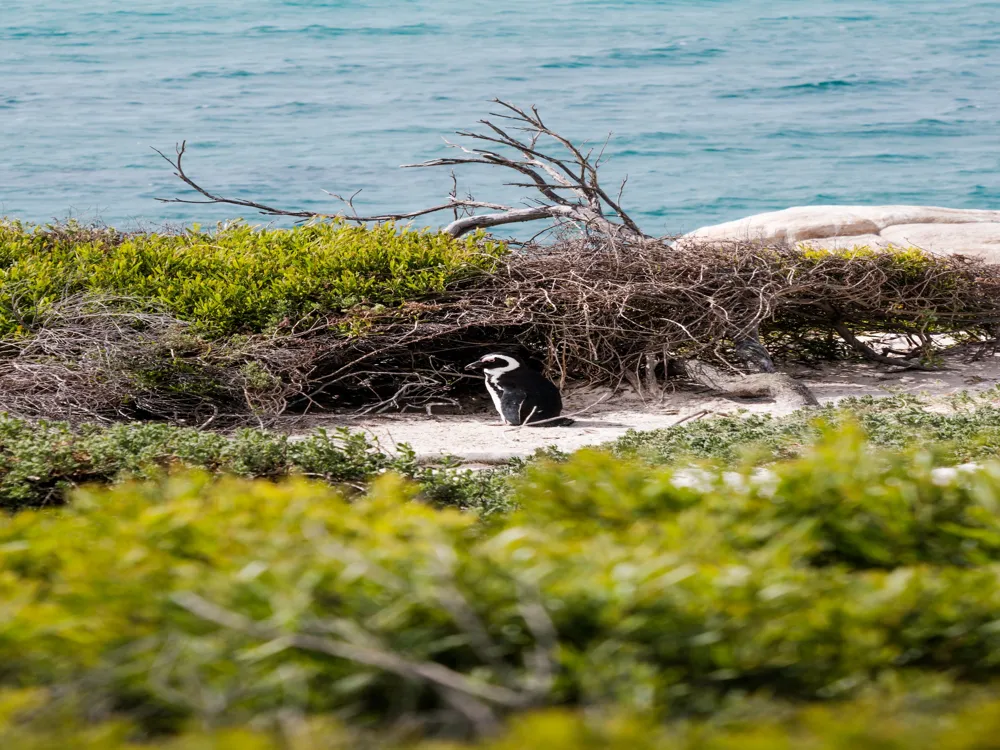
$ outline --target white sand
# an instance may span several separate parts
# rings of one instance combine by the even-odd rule
[[[647,430],[667,427],[687,419],[737,412],[787,414],[801,407],[801,403],[790,396],[777,399],[736,399],[678,389],[655,402],[644,402],[631,393],[618,393],[575,419],[577,423],[568,427],[503,427],[485,396],[476,411],[467,414],[431,416],[415,413],[358,418],[341,415],[328,415],[310,420],[309,428],[345,426],[376,438],[383,449],[392,452],[398,443],[409,443],[422,461],[431,461],[450,454],[470,464],[488,464],[531,455],[538,449],[552,446],[569,451],[614,440],[630,429]],[[832,403],[849,396],[873,395],[884,396],[900,392],[937,397],[964,391],[982,391],[1000,383],[1000,356],[973,363],[967,355],[947,357],[947,370],[939,372],[907,371],[864,363],[844,363],[813,370],[804,369],[786,370],[811,388],[821,403]],[[578,390],[566,395],[564,413],[569,414],[591,405],[607,393],[593,390]]]

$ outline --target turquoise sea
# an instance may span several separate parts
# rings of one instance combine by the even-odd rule
[[[412,209],[438,202],[451,186],[445,170],[397,170],[398,165],[444,154],[444,137],[488,114],[492,96],[540,107],[547,120],[573,137],[599,142],[611,131],[607,182],[630,176],[624,202],[649,233],[674,233],[760,211],[812,203],[906,203],[1000,209],[1000,3],[963,0],[580,0],[457,2],[449,0],[231,0],[227,2],[90,0],[0,0],[0,214],[40,222],[72,216],[130,228],[222,220],[241,214],[232,207],[166,205],[153,199],[185,194],[151,147],[171,150],[176,140],[189,140],[189,173],[220,192],[320,211],[337,205],[323,190],[340,193],[363,189],[356,202],[362,212]],[[472,168],[459,174],[461,185],[483,200],[517,200],[521,193],[497,186],[508,176]]]

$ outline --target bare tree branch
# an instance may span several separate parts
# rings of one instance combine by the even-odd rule
[[[457,237],[477,229],[556,217],[555,207],[545,206],[547,207],[513,209],[500,213],[473,215],[458,219],[447,225],[442,231],[453,236]]]
[[[188,176],[184,170],[182,162],[186,151],[186,140],[175,148],[175,158],[171,158],[158,149],[152,148],[158,154],[174,168],[174,174],[186,184],[197,192],[206,197],[208,200],[194,200],[175,198],[157,198],[158,201],[166,203],[213,204],[219,203],[254,208],[266,215],[281,215],[302,218],[333,218],[332,216],[306,211],[290,211],[273,207],[258,202],[234,198],[228,198],[214,194],[202,187]]]
[[[156,149],[157,153],[172,166],[175,176],[204,199],[158,198],[163,203],[225,204],[254,209],[265,215],[310,219],[337,219],[361,223],[407,220],[451,210],[454,218],[442,231],[457,237],[477,229],[547,219],[556,223],[571,222],[595,233],[612,237],[626,236],[643,241],[647,237],[620,205],[625,180],[621,185],[614,200],[600,185],[598,171],[607,141],[594,160],[593,149],[585,152],[566,137],[547,127],[534,106],[529,111],[498,99],[493,99],[503,109],[490,114],[492,118],[513,123],[502,127],[489,118],[479,121],[489,132],[458,131],[459,137],[500,148],[473,148],[445,141],[449,147],[459,149],[465,156],[438,158],[415,164],[405,164],[402,168],[417,168],[482,164],[515,171],[528,180],[506,183],[511,186],[536,189],[543,199],[535,205],[517,208],[458,196],[457,180],[452,172],[452,188],[446,203],[415,211],[362,216],[355,210],[354,199],[360,190],[347,198],[329,192],[351,211],[327,213],[284,209],[262,202],[219,195],[203,187],[187,174],[183,165],[187,142],[178,145],[173,158]],[[545,152],[539,145],[546,141],[554,142],[561,155]],[[495,213],[477,214],[476,209],[487,209]]]

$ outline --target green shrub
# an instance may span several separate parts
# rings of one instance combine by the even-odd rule
[[[398,231],[391,223],[372,228],[333,224],[315,224],[289,229],[260,229],[236,223],[205,233],[196,227],[177,235],[149,234],[127,235],[72,226],[51,228],[30,227],[17,222],[0,223],[0,337],[28,332],[41,309],[70,295],[81,293],[129,297],[143,304],[156,303],[180,319],[195,323],[199,332],[212,336],[260,332],[282,326],[287,328],[361,305],[392,305],[440,293],[451,283],[478,270],[491,268],[504,251],[503,245],[483,241],[481,235],[457,241],[445,235],[408,230]]]
[[[833,434],[803,459],[774,467],[772,477],[692,475],[590,453],[529,470],[513,492],[520,511],[486,518],[414,502],[419,489],[388,475],[353,500],[326,485],[297,480],[278,483],[192,475],[78,492],[66,509],[22,512],[0,523],[0,599],[8,603],[0,622],[0,686],[78,692],[82,716],[122,716],[153,732],[183,728],[190,716],[212,724],[274,719],[288,712],[347,715],[355,728],[405,717],[455,728],[483,711],[503,713],[547,705],[608,706],[653,717],[712,712],[749,693],[801,700],[845,698],[889,681],[905,687],[942,672],[958,680],[994,678],[1000,669],[1000,541],[1000,466],[948,476],[933,472],[931,456],[879,454],[850,432]],[[468,700],[455,702],[455,687],[440,688],[438,668],[445,668]],[[257,466],[274,465],[264,450]]]
[[[910,446],[935,444],[944,460],[958,463],[1000,456],[1000,408],[997,404],[998,391],[993,389],[977,396],[964,394],[954,397],[954,408],[946,411],[929,409],[918,397],[907,395],[850,398],[818,409],[804,409],[782,417],[753,414],[719,416],[661,430],[631,431],[609,446],[617,455],[638,457],[655,464],[670,464],[683,459],[709,459],[728,464],[744,462],[761,463],[798,456],[820,437],[823,425],[840,425],[857,422],[874,445],[902,449]]]
[[[321,429],[295,440],[282,433],[243,429],[227,437],[219,433],[155,423],[82,426],[78,428],[59,422],[31,422],[0,415],[0,507],[9,510],[62,503],[66,490],[84,483],[111,483],[127,478],[148,478],[160,475],[166,469],[193,468],[251,478],[274,478],[302,474],[334,484],[363,488],[363,484],[390,469],[419,482],[425,497],[436,503],[491,512],[509,507],[507,485],[512,469],[473,472],[446,465],[439,468],[417,466],[414,453],[404,443],[392,457],[360,433],[351,433],[343,428],[330,431]]]
[[[297,473],[335,483],[360,484],[389,469],[418,481],[424,497],[438,504],[473,509],[486,514],[511,509],[510,479],[523,471],[525,461],[487,471],[467,471],[455,465],[420,467],[406,447],[393,459],[364,437],[344,430],[320,431],[295,441],[280,433],[247,429],[229,435],[159,424],[84,425],[76,428],[60,422],[32,422],[0,416],[0,507],[11,509],[60,502],[67,489],[85,482],[113,482],[125,477],[151,477],[164,468],[185,467],[270,479]],[[1000,413],[990,392],[967,403],[958,398],[957,410],[945,413],[928,411],[917,399],[907,396],[856,399],[819,410],[803,410],[782,418],[755,415],[718,417],[663,430],[631,433],[608,446],[614,454],[656,465],[671,465],[705,459],[732,470],[761,465],[807,452],[822,435],[823,426],[844,427],[858,423],[870,443],[902,450],[912,445],[933,448],[927,459],[936,466],[1000,457]],[[647,493],[654,491],[647,474],[631,474]],[[578,499],[596,503],[594,494]],[[581,517],[592,511],[580,508]]]
[[[476,745],[483,750],[712,750],[876,750],[979,750],[996,747],[996,738],[1000,728],[1000,700],[969,702],[954,714],[922,713],[914,708],[907,710],[873,700],[855,701],[839,706],[797,710],[782,718],[752,716],[728,726],[719,727],[697,723],[678,727],[661,727],[647,720],[620,716],[590,716],[564,711],[543,713],[515,721],[504,737]],[[458,750],[458,745],[433,744],[431,748]]]

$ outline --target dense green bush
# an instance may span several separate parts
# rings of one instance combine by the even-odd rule
[[[663,534],[670,545],[686,545],[690,555],[699,536],[711,541],[710,554],[717,557],[716,541],[739,555],[768,549],[779,540],[791,549],[798,560],[814,566],[836,564],[857,568],[888,568],[925,563],[964,567],[1000,562],[1000,500],[992,488],[1000,485],[1000,467],[992,463],[977,471],[941,468],[935,454],[923,451],[912,455],[874,452],[854,428],[829,433],[802,458],[771,472],[712,472],[680,468],[645,468],[593,451],[580,451],[562,464],[529,468],[514,490],[525,515],[568,525],[578,532],[589,527],[596,533],[611,529],[635,539],[635,545]]]
[[[389,475],[352,501],[328,486],[299,480],[277,483],[185,475],[150,483],[80,491],[66,509],[22,512],[0,523],[0,686],[57,689],[53,696],[76,695],[74,714],[94,718],[123,716],[149,732],[183,728],[191,716],[211,725],[338,713],[355,728],[405,718],[432,732],[479,725],[489,717],[547,705],[608,706],[653,717],[712,712],[749,693],[799,700],[842,699],[890,681],[906,690],[940,673],[959,680],[990,680],[1000,671],[1000,466],[942,475],[929,455],[880,454],[848,431],[830,435],[804,458],[774,467],[770,477],[696,475],[584,452],[557,464],[530,467],[513,492],[520,511],[486,518],[413,502],[418,490]],[[572,721],[559,732],[585,731]]]
[[[39,310],[70,295],[82,293],[133,298],[144,304],[156,303],[180,319],[194,323],[200,332],[211,336],[261,332],[283,324],[294,325],[322,315],[335,314],[357,305],[392,305],[442,292],[448,284],[478,269],[491,269],[504,250],[502,245],[483,241],[479,235],[457,241],[445,235],[397,229],[389,223],[372,228],[334,224],[315,224],[289,229],[260,229],[237,223],[206,233],[196,227],[179,234],[127,234],[72,226],[51,228],[30,227],[17,222],[0,222],[0,336],[16,335],[30,330]]]

